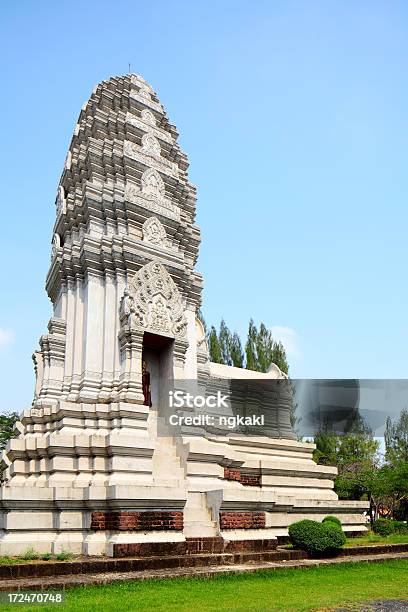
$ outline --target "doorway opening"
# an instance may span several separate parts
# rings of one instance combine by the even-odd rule
[[[173,351],[174,339],[164,336],[154,334],[148,332],[144,332],[143,340],[142,361],[142,380],[145,405],[149,405],[157,410],[161,407],[164,401],[167,400],[169,384],[171,385],[174,377],[173,370]]]

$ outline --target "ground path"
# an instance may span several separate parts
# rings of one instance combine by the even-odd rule
[[[363,605],[358,608],[358,612],[408,612],[408,602],[401,601],[395,600],[387,600],[385,601],[378,601]],[[357,610],[357,608],[339,608],[334,612],[349,612],[352,610]]]

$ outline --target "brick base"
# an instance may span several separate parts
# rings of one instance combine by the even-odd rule
[[[221,530],[236,529],[260,529],[265,528],[265,512],[228,512],[224,511],[219,513],[220,526]]]
[[[220,565],[229,565],[230,569],[225,571],[235,572],[237,564],[251,572],[257,569],[283,569],[289,566],[282,561],[292,561],[291,567],[315,566],[316,560],[308,561],[308,555],[302,550],[285,550],[242,553],[234,553],[230,555],[216,554],[202,554],[178,557],[166,557],[115,559],[108,558],[75,560],[68,562],[54,561],[46,562],[30,562],[8,565],[0,565],[0,590],[9,591],[44,589],[55,589],[92,585],[106,583],[117,579],[117,573],[123,574],[120,579],[134,580],[142,577],[147,578],[167,578],[171,576],[189,575],[193,578],[197,578],[197,568],[201,577],[220,574]],[[389,545],[346,548],[341,551],[336,559],[327,558],[321,559],[320,564],[327,564],[352,561],[376,562],[384,560],[406,558],[408,551],[408,544]],[[161,574],[156,571],[160,569],[167,570]],[[134,574],[129,572],[138,572],[138,578]],[[297,565],[295,561],[303,561]],[[173,568],[177,569],[172,573]]]
[[[160,530],[183,531],[183,513],[179,511],[170,512],[162,511],[121,512],[117,511],[111,512],[92,512],[91,519],[91,529],[98,531],[102,530],[123,531],[153,531]]]
[[[229,541],[225,540],[221,537],[204,537],[202,538],[188,538],[184,541],[178,542],[152,542],[121,544],[114,544],[113,549],[113,555],[115,558],[132,557],[159,557],[163,558],[169,556],[192,556],[200,554],[247,553],[251,552],[256,553],[261,553],[275,550],[277,545],[276,539],[236,540]]]

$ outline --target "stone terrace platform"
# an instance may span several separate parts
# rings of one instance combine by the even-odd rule
[[[199,577],[206,578],[220,574],[254,572],[261,570],[275,570],[291,568],[305,568],[313,566],[354,562],[377,562],[394,559],[408,559],[408,544],[391,544],[344,548],[335,558],[311,559],[302,551],[283,549],[273,551],[214,553],[205,552],[175,556],[152,556],[114,559],[88,558],[71,562],[46,562],[26,563],[0,567],[0,591],[13,591],[31,589],[37,590],[46,589],[61,589],[70,587],[103,584],[117,581],[185,577]]]

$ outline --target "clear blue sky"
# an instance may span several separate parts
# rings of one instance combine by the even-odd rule
[[[31,402],[34,380],[30,356],[52,313],[43,287],[49,263],[56,190],[70,138],[81,107],[98,81],[128,72],[128,63],[154,87],[180,133],[180,142],[190,159],[190,178],[198,187],[198,222],[202,230],[202,245],[198,268],[205,275],[204,313],[208,322],[218,323],[223,315],[230,327],[244,333],[250,317],[264,322],[286,341],[293,377],[406,377],[408,361],[407,280],[408,10],[406,1],[230,1],[40,1],[3,1],[0,22],[0,60],[2,65],[1,206],[0,410],[25,408]]]

